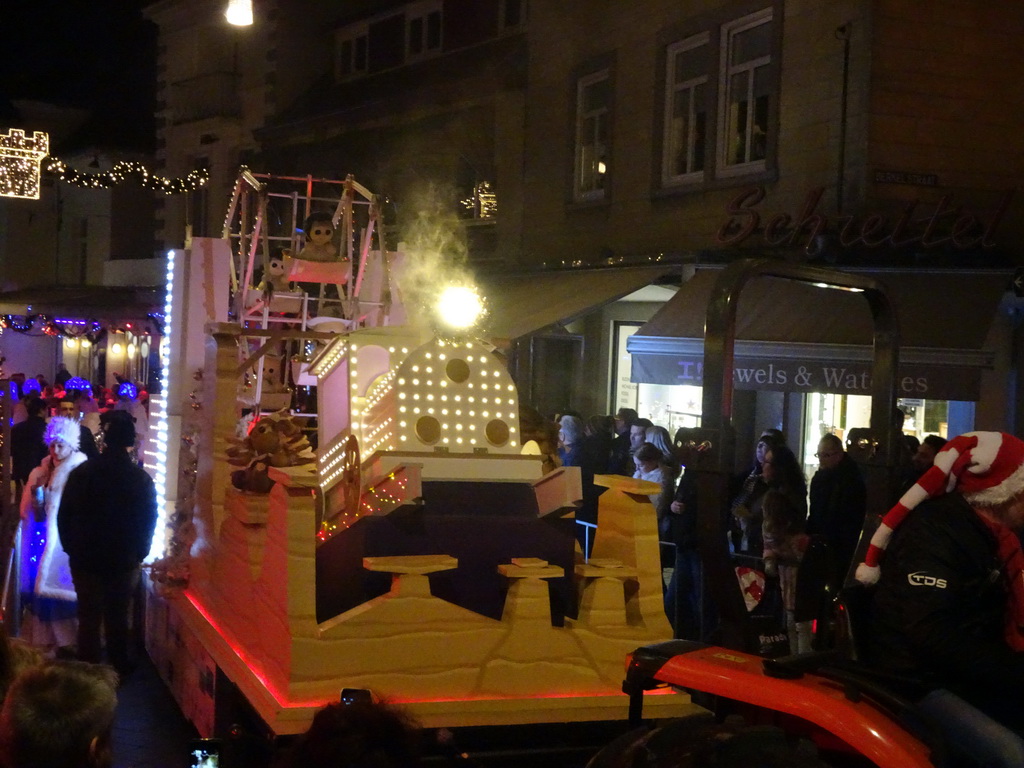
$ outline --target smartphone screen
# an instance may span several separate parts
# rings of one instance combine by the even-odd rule
[[[221,744],[219,739],[199,739],[191,742],[190,749],[190,768],[220,768],[220,748]]]

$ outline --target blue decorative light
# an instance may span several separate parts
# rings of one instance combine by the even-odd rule
[[[134,400],[137,396],[137,388],[132,382],[122,382],[117,389],[117,397],[124,397]]]
[[[65,382],[65,390],[86,390],[91,391],[92,387],[89,381],[80,377],[72,377]]]

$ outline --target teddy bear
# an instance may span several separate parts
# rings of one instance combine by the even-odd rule
[[[243,467],[231,473],[231,483],[237,488],[258,493],[268,493],[274,483],[269,477],[268,468],[293,466],[313,461],[315,456],[298,420],[284,410],[258,418],[253,422],[245,438],[228,438],[232,445],[227,451],[229,463]]]
[[[333,243],[334,223],[331,215],[324,212],[314,212],[307,217],[304,223],[305,242],[301,251],[297,254],[297,258],[309,261],[326,262],[338,260],[338,247]]]
[[[263,279],[257,287],[258,291],[265,294],[270,294],[274,292],[288,292],[292,290],[292,285],[288,277],[290,271],[292,259],[292,253],[290,249],[280,249],[276,254],[270,257],[267,268],[264,273]]]

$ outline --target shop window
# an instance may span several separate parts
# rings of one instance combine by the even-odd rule
[[[366,24],[359,24],[340,30],[336,38],[336,78],[342,80],[365,75],[368,67],[368,29]]]
[[[720,175],[733,175],[764,170],[768,143],[771,139],[769,118],[775,98],[772,71],[772,43],[773,39],[772,12],[770,8],[722,26],[721,33],[719,100],[720,127],[719,144]]]
[[[638,409],[638,384],[631,381],[632,357],[627,348],[627,340],[640,329],[643,323],[627,321],[613,321],[611,328],[612,346],[611,363],[609,374],[609,413],[615,413],[621,408]]]
[[[665,427],[673,437],[678,429],[684,427],[701,427],[702,401],[703,390],[700,386],[639,384],[637,392],[637,402],[636,409],[641,417],[650,419],[655,425]]]
[[[679,184],[702,179],[705,166],[707,115],[707,56],[710,34],[703,33],[668,46],[666,60],[666,94],[663,144],[662,181],[664,185]]]
[[[574,200],[579,201],[593,201],[606,199],[610,158],[609,145],[611,102],[612,93],[610,71],[606,69],[581,78],[577,81],[576,98],[576,128],[574,182]]]
[[[852,429],[870,427],[871,401],[870,396],[817,393],[809,393],[805,401],[804,432],[802,443],[804,469],[808,480],[817,471],[818,463],[814,455],[821,436],[827,433],[835,434],[846,443]],[[933,434],[948,438],[964,430],[950,431],[950,405],[951,401],[916,399],[905,398],[897,400],[897,406],[904,415],[903,434],[921,440],[928,435]]]
[[[945,401],[918,399],[898,399],[898,406],[904,415],[903,429],[904,435],[913,435],[920,440],[931,434],[935,434],[945,438],[949,438],[949,402]]]
[[[701,426],[702,400],[702,390],[701,386],[636,383],[631,381],[631,355],[627,349],[627,340],[640,329],[642,323],[629,321],[613,321],[612,326],[612,356],[609,374],[610,397],[608,411],[613,414],[621,408],[634,408],[641,417],[650,419],[656,425],[665,427],[673,437],[680,427],[697,427]]]
[[[406,17],[407,41],[406,52],[408,60],[414,60],[440,51],[442,44],[442,14],[439,1],[411,6],[407,11]]]

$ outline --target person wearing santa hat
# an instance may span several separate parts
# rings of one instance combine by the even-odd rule
[[[870,664],[921,683],[905,691],[919,697],[918,710],[942,729],[948,739],[986,766],[1024,766],[1024,555],[1018,535],[1024,528],[1024,441],[1004,432],[972,432],[953,438],[936,454],[934,463],[884,517],[855,576],[860,583],[877,584],[871,607]]]

